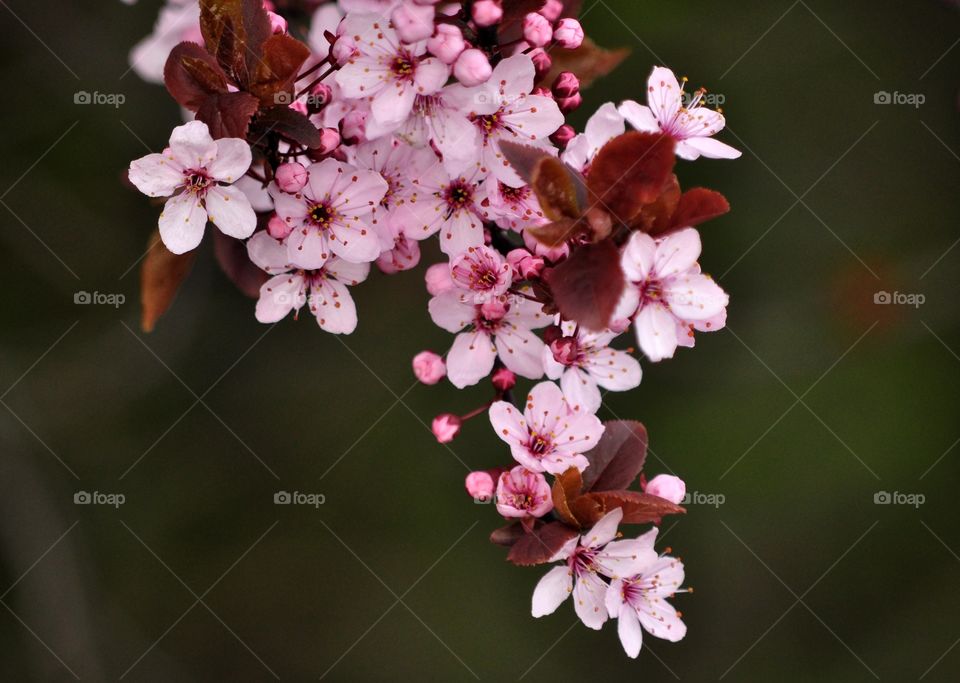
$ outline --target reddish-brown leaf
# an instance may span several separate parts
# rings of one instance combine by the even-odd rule
[[[556,159],[554,157],[542,149],[505,140],[500,143],[502,153],[520,177],[529,185],[533,185],[535,169],[540,162],[546,159]],[[585,178],[577,171],[569,167],[563,166],[573,186],[575,202],[578,207],[586,206],[588,195]]]
[[[684,508],[658,496],[636,491],[618,490],[620,491],[605,491],[591,493],[584,497],[590,497],[596,501],[601,511],[600,516],[620,507],[623,512],[622,524],[642,524],[656,521],[667,515],[686,513]]]
[[[641,471],[645,460],[648,442],[647,431],[642,423],[627,420],[606,421],[604,432],[596,446],[584,455],[590,462],[583,475],[584,491],[602,491],[624,489],[630,487]]]
[[[598,152],[592,163],[587,180],[591,206],[606,211],[617,222],[629,225],[644,206],[657,200],[672,172],[675,162],[673,139],[665,135],[630,131],[612,139]]]
[[[219,231],[215,231],[214,244],[214,251],[215,257],[223,272],[243,294],[251,298],[258,298],[260,288],[270,276],[250,261],[244,241],[229,237]]]
[[[682,192],[676,174],[671,174],[661,191],[659,197],[653,202],[644,206],[631,222],[630,228],[655,235],[668,231]]]
[[[278,34],[269,37],[263,44],[262,58],[256,65],[248,90],[260,99],[262,105],[266,107],[281,103],[289,103],[293,101],[294,90],[293,86],[302,65],[310,55],[310,50],[305,44],[288,35]]]
[[[251,119],[260,106],[257,98],[245,92],[240,91],[220,94],[210,95],[196,112],[196,118],[207,124],[211,135],[216,139],[225,137],[246,138]]]
[[[227,92],[227,78],[218,64],[201,46],[190,42],[182,42],[171,50],[164,67],[164,82],[169,92],[178,103],[191,111],[197,111],[211,95]]]
[[[321,143],[320,132],[308,117],[284,105],[279,105],[263,111],[257,119],[257,136],[264,136],[271,132],[279,134],[291,141],[311,149],[319,147]]]
[[[563,219],[539,226],[532,226],[525,229],[525,233],[530,235],[540,243],[548,247],[559,247],[569,240],[589,236],[589,227],[585,222],[578,219]]]
[[[588,329],[598,331],[606,328],[625,286],[625,279],[621,268],[619,251],[612,241],[607,240],[596,244],[583,245],[574,249],[569,258],[556,267],[546,272],[544,277],[552,292],[555,304],[566,319],[575,321]]]
[[[525,533],[523,526],[520,522],[514,522],[505,526],[499,528],[493,531],[490,536],[490,541],[495,544],[506,547],[512,547]]]
[[[166,249],[161,240],[158,230],[154,230],[148,243],[148,251],[141,267],[141,327],[144,332],[151,332],[154,328],[157,320],[170,306],[181,284],[188,274],[196,254],[195,250],[178,256]]]
[[[582,488],[581,474],[577,468],[569,468],[567,471],[556,477],[552,489],[552,498],[555,512],[564,522],[573,526],[579,526],[579,523],[569,507],[570,503],[580,496]]]
[[[535,165],[533,169],[530,185],[536,194],[545,215],[552,221],[558,221],[564,219],[575,219],[580,216],[581,210],[577,202],[576,186],[572,174],[566,165],[556,157],[548,156],[540,159]]]
[[[272,34],[269,18],[264,9],[262,0],[200,0],[200,26],[207,50],[242,89],[246,86],[262,55],[262,44]]]
[[[556,553],[571,539],[575,538],[579,535],[577,530],[560,522],[551,522],[519,538],[513,545],[507,558],[511,562],[519,566],[531,566],[549,562]]]
[[[549,72],[540,82],[549,84],[553,82],[562,71],[571,71],[578,77],[581,89],[589,87],[595,80],[608,74],[623,62],[630,53],[629,48],[620,48],[609,50],[598,46],[587,36],[576,50],[555,50],[551,51],[552,66]]]
[[[726,213],[730,210],[730,205],[724,196],[718,192],[703,188],[692,188],[681,195],[675,212],[672,218],[672,228],[692,227]]]

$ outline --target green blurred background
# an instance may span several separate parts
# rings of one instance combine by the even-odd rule
[[[159,3],[0,1],[3,142],[0,276],[3,317],[0,410],[0,676],[4,680],[318,680],[638,680],[960,680],[960,531],[956,503],[960,349],[957,285],[958,79],[960,12],[934,0],[674,2],[585,1],[585,27],[602,45],[632,47],[630,60],[588,92],[578,124],[602,101],[642,97],[646,74],[659,62],[724,96],[729,129],[719,137],[745,151],[741,160],[679,163],[681,182],[717,188],[729,197],[734,211],[704,227],[704,265],[731,294],[729,330],[699,337],[697,348],[646,370],[639,390],[609,397],[605,414],[644,420],[652,437],[647,473],[677,472],[695,492],[724,504],[692,504],[685,518],[664,525],[664,542],[684,558],[695,594],[676,598],[690,631],[678,645],[648,638],[638,662],[623,656],[613,623],[596,633],[578,625],[570,604],[540,621],[529,617],[530,595],[543,570],[513,568],[486,538],[498,522],[493,508],[474,505],[461,488],[466,469],[499,465],[507,454],[484,420],[476,420],[449,449],[436,445],[425,425],[440,411],[465,412],[487,398],[487,390],[414,386],[408,360],[423,347],[444,351],[451,337],[429,323],[421,272],[373,279],[356,290],[360,329],[346,339],[321,333],[308,317],[269,328],[254,321],[253,308],[218,272],[208,244],[172,310],[150,336],[139,333],[137,262],[158,211],[119,183],[128,161],[163,146],[180,113],[162,89],[126,74],[128,49],[151,29]],[[277,490],[324,493],[323,507],[273,505]],[[125,494],[121,508],[73,505],[79,490]],[[122,107],[74,105],[78,90],[125,94]],[[77,291],[125,294],[121,307],[74,305]],[[920,307],[874,304],[879,291],[923,294]],[[922,106],[874,103],[879,91],[923,94]],[[923,505],[874,503],[881,491],[923,495]]]

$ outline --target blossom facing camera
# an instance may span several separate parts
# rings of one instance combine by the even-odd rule
[[[510,518],[542,517],[553,508],[550,486],[542,473],[531,472],[520,465],[507,472],[502,473],[497,484],[496,505],[498,512],[505,517]]]
[[[242,178],[250,166],[252,157],[247,141],[237,138],[212,139],[206,124],[200,121],[193,121],[173,129],[168,148],[162,153],[153,153],[130,163],[128,178],[141,192],[151,197],[169,197],[159,218],[160,236],[167,249],[178,255],[196,248],[201,241],[208,220],[226,235],[239,239],[250,237],[256,227],[256,216],[245,194],[232,185]]]
[[[686,489],[685,482],[677,476],[665,474],[661,474],[654,477],[648,481],[645,488],[645,492],[668,500],[673,503],[677,504],[681,503],[686,495]]]
[[[427,385],[432,385],[438,383],[446,374],[446,368],[443,359],[436,353],[429,351],[422,351],[414,356],[412,363],[413,370],[415,375],[420,382]]]

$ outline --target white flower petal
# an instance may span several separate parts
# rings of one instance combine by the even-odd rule
[[[245,239],[253,233],[257,224],[256,216],[245,194],[237,188],[232,186],[217,186],[209,188],[205,199],[209,220],[225,234],[238,239]]]
[[[572,585],[572,572],[565,566],[556,566],[544,575],[538,583],[534,591],[532,599],[532,616],[538,618],[553,613],[571,593]]]
[[[129,180],[144,194],[151,197],[171,196],[177,188],[184,184],[183,168],[172,157],[161,154],[150,154],[131,162],[128,173]]]
[[[159,218],[159,229],[162,240],[167,249],[176,254],[181,254],[196,248],[202,240],[207,220],[207,213],[201,201],[192,192],[184,192],[167,200],[164,208]]]

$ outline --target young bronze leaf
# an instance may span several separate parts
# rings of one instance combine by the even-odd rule
[[[585,454],[591,465],[585,469],[583,476],[584,491],[603,491],[625,489],[632,484],[642,470],[646,455],[648,440],[647,431],[642,423],[626,420],[606,421],[604,432],[595,447]]]
[[[540,148],[504,140],[500,144],[503,155],[521,178],[528,184],[532,184],[534,171],[538,162],[547,158],[554,158],[549,153]]]
[[[550,156],[539,159],[533,168],[530,185],[536,194],[545,215],[552,221],[558,221],[565,218],[574,219],[580,216],[581,210],[577,203],[576,188],[571,172],[564,163],[557,158]]]
[[[245,139],[252,116],[259,109],[259,102],[257,98],[245,92],[230,92],[209,96],[196,112],[196,118],[207,124],[212,137],[216,139],[230,137]]]
[[[169,92],[180,105],[194,112],[198,110],[211,95],[228,92],[226,76],[214,59],[200,46],[194,43],[182,42],[172,49],[164,66],[164,82]]]
[[[228,74],[232,76],[239,86],[245,87],[253,70],[261,58],[263,42],[271,35],[270,21],[261,0],[200,0],[200,26],[207,50]]]
[[[539,226],[533,226],[525,229],[525,233],[530,235],[540,243],[548,247],[559,247],[567,241],[584,235],[589,229],[585,223],[577,219],[563,219]]]
[[[292,102],[293,86],[302,65],[310,55],[310,50],[305,44],[286,34],[277,34],[269,37],[263,44],[262,59],[257,63],[248,90],[260,99],[262,105],[269,106],[284,102]],[[277,97],[282,93],[284,98]]]
[[[612,241],[607,240],[596,244],[583,245],[574,250],[569,258],[556,267],[546,272],[544,277],[552,292],[555,304],[566,319],[575,321],[590,330],[600,331],[607,327],[625,286],[625,279],[621,268],[619,251]]]
[[[223,272],[243,294],[251,298],[255,298],[259,296],[260,287],[269,279],[269,275],[250,261],[244,241],[232,238],[216,230],[214,240],[214,251],[215,257]]]
[[[579,535],[577,530],[559,522],[550,522],[537,529],[524,535],[515,542],[508,555],[507,560],[519,566],[531,566],[549,562],[558,551],[562,549],[565,543]]]
[[[141,267],[141,327],[144,332],[151,332],[154,328],[157,320],[170,306],[181,284],[187,275],[194,260],[196,251],[178,255],[172,253],[163,245],[158,230],[153,230],[148,243],[148,251]]]
[[[505,526],[499,528],[493,531],[490,536],[490,540],[492,543],[506,547],[510,547],[514,545],[518,539],[525,535],[524,528],[520,522],[514,522]]]
[[[631,131],[611,139],[597,154],[589,171],[587,182],[591,197],[591,206],[606,211],[616,222],[629,225],[644,206],[656,201],[670,176],[675,163],[673,139],[665,135]]]
[[[522,21],[527,14],[540,11],[546,3],[546,0],[505,0],[502,4],[503,14],[500,23],[500,29],[512,23]]]
[[[561,72],[568,71],[573,72],[579,80],[581,90],[589,87],[595,80],[608,74],[623,62],[630,53],[629,48],[620,48],[609,50],[599,47],[589,37],[585,37],[580,47],[573,50],[553,50],[550,54],[552,61],[552,66],[549,72],[540,82],[549,84],[553,82]]]
[[[571,511],[569,504],[580,495],[582,487],[581,475],[578,469],[573,467],[556,477],[552,489],[552,498],[555,512],[565,523],[579,527],[579,523]]]
[[[320,146],[321,142],[319,130],[310,121],[308,117],[284,105],[272,107],[262,112],[257,121],[258,131],[263,135],[272,132],[279,134],[291,141],[312,149]]]
[[[622,524],[642,524],[656,521],[667,515],[686,513],[686,509],[658,496],[636,491],[622,491],[605,491],[588,494],[591,498],[597,501],[604,514],[618,507],[622,509],[623,513]]]
[[[630,229],[637,230],[653,235],[661,234],[669,229],[672,223],[672,218],[676,211],[681,194],[679,182],[675,174],[671,174],[661,191],[659,197],[653,202],[644,206],[631,222]]]
[[[703,188],[692,188],[680,196],[678,205],[672,219],[672,228],[678,228],[691,227],[726,213],[730,210],[730,205],[724,196],[718,192]]]

